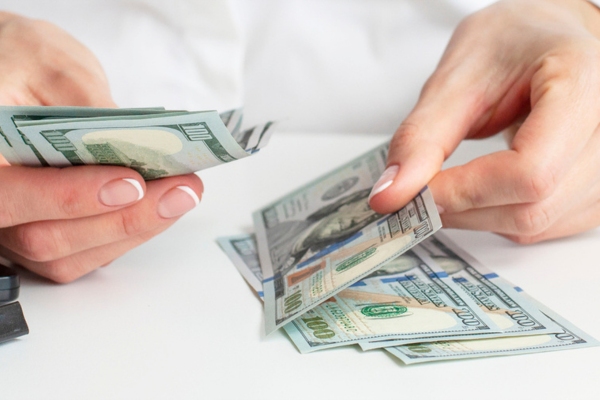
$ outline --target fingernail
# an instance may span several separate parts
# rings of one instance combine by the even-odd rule
[[[399,170],[399,165],[392,165],[387,168],[373,187],[369,197],[370,202],[371,198],[380,193],[386,189],[391,185]]]
[[[120,206],[135,202],[143,198],[144,196],[144,192],[140,183],[134,179],[126,178],[124,179],[118,179],[109,182],[102,187],[99,192],[99,199],[101,203],[107,206]]]
[[[196,193],[190,188],[186,186],[177,186],[163,195],[159,201],[158,206],[158,212],[161,217],[166,218],[173,218],[184,214],[196,207],[200,202],[200,200]]]
[[[436,207],[439,214],[443,214],[445,211],[444,207],[443,207],[438,204],[436,204]]]

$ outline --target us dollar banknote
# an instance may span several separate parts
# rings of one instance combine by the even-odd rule
[[[440,268],[428,265],[415,253],[409,250],[362,280],[343,290],[298,318],[285,325],[284,328],[298,349],[303,353],[358,343],[379,338],[401,338],[411,343],[421,338],[442,337],[460,334],[472,334],[483,336],[497,331],[496,327],[468,296],[460,297],[459,288]],[[249,235],[217,239],[220,245],[246,280],[259,294],[262,290],[259,283],[258,256],[255,252],[254,236]]]
[[[368,197],[371,189],[385,168],[388,144],[384,144],[257,211],[253,215],[261,264],[264,276],[265,328],[267,333],[272,332],[359,280],[438,230],[442,225],[430,191],[426,188],[398,212],[387,215],[378,215],[368,206]]]
[[[544,314],[524,296],[516,291],[513,285],[485,267],[450,240],[443,232],[438,232],[435,236],[427,239],[413,250],[431,264],[435,264],[444,270],[460,288],[460,292],[463,297],[469,296],[477,303],[482,312],[492,319],[500,331],[496,334],[488,335],[492,337],[501,337],[545,334],[562,332],[562,328]],[[361,343],[360,345],[363,350],[407,344],[407,341],[387,340]],[[462,337],[447,337],[447,339],[469,339],[467,335]]]
[[[161,108],[147,108],[125,109],[77,107],[51,107],[29,106],[0,106],[0,151],[9,162],[14,165],[39,166],[47,166],[47,164],[29,143],[27,139],[22,136],[17,127],[16,121],[21,120],[39,120],[59,118],[83,118],[103,116],[109,116],[140,115],[161,113],[166,111]]]
[[[521,337],[502,332],[499,337],[489,334],[473,335],[463,340],[447,340],[423,337],[402,345],[385,347],[385,349],[408,364],[423,362],[504,355],[512,355],[595,346],[599,344],[595,339],[583,332],[543,305],[526,295],[518,287],[511,287],[512,292],[517,293],[522,303],[526,303],[559,329],[536,330],[534,336],[523,330]],[[262,298],[262,275],[256,250],[254,235],[236,235],[238,236],[218,238],[218,242],[245,279]],[[322,344],[315,346],[316,340],[332,338],[331,328],[323,319],[307,319],[303,327],[298,319],[291,322],[284,327],[298,348],[305,353],[316,347],[327,348],[336,346]],[[372,274],[372,278],[407,269],[407,261],[397,263],[393,261]],[[378,311],[383,315],[398,314],[398,310],[387,308]],[[471,257],[452,243],[453,250],[460,250],[462,257]],[[297,334],[303,330],[312,331],[312,336],[308,334]],[[402,255],[395,260],[406,259],[407,255]],[[422,243],[414,249],[425,247]],[[342,314],[337,317],[343,319],[346,314]],[[446,237],[443,242],[450,243]],[[346,320],[341,323],[350,325]],[[312,310],[317,310],[323,306],[319,306]],[[367,342],[358,342],[362,346]],[[361,282],[356,286],[363,286]]]
[[[263,277],[257,250],[256,245],[256,238],[254,234],[241,234],[239,235],[217,238],[218,243],[222,249],[232,262],[238,271],[262,300],[263,296]]]
[[[2,133],[0,149],[11,164],[61,167],[100,164],[125,166],[136,170],[147,180],[190,173],[246,157],[264,147],[272,132],[273,126],[271,122],[245,130],[241,130],[242,110],[233,110],[220,115],[215,111],[204,111],[194,112],[153,109],[99,109],[64,107],[0,107],[0,129]]]
[[[343,290],[298,318],[284,328],[302,353],[366,341],[400,339],[409,343],[417,341],[424,337],[446,337],[454,335],[472,335],[485,336],[499,331],[493,323],[476,305],[468,296],[461,297],[458,288],[441,269],[429,265],[412,250],[408,250],[364,279]]]
[[[560,332],[537,335],[531,335],[471,340],[447,341],[438,341],[427,343],[422,343],[391,347],[385,349],[407,364],[481,357],[516,355],[591,347],[600,345],[597,340],[574,326],[565,319],[542,304],[530,298],[529,301],[534,305],[560,328]]]

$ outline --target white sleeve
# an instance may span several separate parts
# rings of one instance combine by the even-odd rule
[[[600,7],[600,0],[588,0],[588,1],[597,6]]]

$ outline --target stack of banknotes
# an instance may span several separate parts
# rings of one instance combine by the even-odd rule
[[[247,129],[242,128],[243,114],[241,108],[220,114],[215,111],[171,111],[158,108],[124,109],[69,107],[57,107],[15,106],[11,107],[0,107],[0,152],[11,165],[63,167],[100,164],[124,166],[135,169],[147,180],[190,173],[246,157],[264,147],[272,134],[273,123],[269,122]]]
[[[484,267],[437,230],[442,226],[429,189],[425,189],[406,206],[394,214],[378,215],[368,207],[368,192],[385,168],[388,146],[384,144],[254,213],[255,233],[218,238],[218,242],[245,279],[264,301],[266,334],[283,327],[300,352],[305,353],[346,345],[358,345],[364,350],[384,348],[407,364],[444,360],[528,353],[594,346],[598,342],[525,294],[521,290]]]

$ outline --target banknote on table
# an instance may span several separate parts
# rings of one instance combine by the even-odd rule
[[[441,340],[413,343],[401,346],[385,347],[388,351],[408,364],[424,362],[468,358],[535,353],[539,352],[597,346],[599,342],[583,332],[543,305],[525,295],[517,288],[511,288],[513,292],[518,293],[522,301],[533,307],[546,318],[561,329],[558,332],[519,336],[506,336],[498,338],[483,338],[467,340]],[[260,294],[262,288],[261,283],[262,275],[258,263],[256,252],[254,235],[237,235],[239,236],[219,238],[218,242],[250,285]],[[320,336],[326,336],[330,334],[322,321],[308,321],[313,332]],[[298,347],[310,347],[309,341],[299,342],[307,336],[295,336],[294,341]],[[289,332],[288,328],[292,327],[297,330],[301,329],[297,319],[283,327]],[[399,268],[390,263],[382,268]],[[374,275],[385,271],[378,270]],[[443,243],[449,243],[445,237]]]
[[[490,335],[499,331],[492,321],[476,304],[469,296],[460,296],[460,289],[447,275],[444,271],[434,265],[429,264],[416,253],[413,248],[389,262],[367,277],[340,292],[283,327],[302,353],[368,341],[397,339],[407,343],[415,342],[422,338],[474,335],[478,337]]]
[[[254,234],[241,234],[239,235],[217,238],[218,243],[248,284],[249,284],[261,299],[263,298],[263,278],[256,246],[256,238]]]
[[[559,315],[533,299],[529,298],[529,301],[551,320],[561,327],[561,331],[557,333],[529,336],[507,337],[487,339],[451,341],[440,341],[391,347],[385,349],[407,364],[411,364],[436,361],[495,356],[502,356],[534,353],[591,347],[600,345],[598,341],[573,325]]]
[[[423,337],[444,337],[458,334],[475,333],[481,336],[497,331],[496,327],[468,296],[464,300],[458,295],[459,287],[437,266],[430,267],[416,254],[409,250],[362,280],[343,290],[298,318],[286,324],[284,328],[299,350],[304,353],[357,343],[378,338],[401,338],[408,340]],[[240,272],[252,287],[259,293],[263,290],[259,285],[260,267],[252,234],[231,237],[219,238],[218,242]]]
[[[431,192],[426,188],[401,210],[390,215],[379,215],[368,206],[368,198],[371,188],[385,169],[388,144],[384,144],[257,211],[253,215],[261,264],[264,276],[265,329],[268,334],[303,314],[340,291],[361,279],[430,235],[442,226]]]
[[[190,173],[246,157],[264,147],[271,135],[273,126],[271,122],[245,130],[241,130],[242,110],[233,110],[220,115],[215,111],[202,111],[194,112],[153,109],[99,109],[76,107],[0,107],[0,129],[2,133],[0,149],[10,163],[29,166],[48,166],[59,167],[100,164],[125,166],[135,169],[147,180]]]
[[[562,327],[547,317],[523,295],[515,290],[513,285],[485,267],[450,240],[444,233],[438,232],[435,236],[428,238],[412,250],[431,264],[436,264],[445,271],[460,288],[461,295],[472,297],[482,311],[488,315],[501,330],[496,334],[490,334],[489,337],[499,337],[533,335],[562,332]],[[407,344],[407,341],[393,340],[364,342],[359,345],[363,350]],[[468,335],[459,337],[447,337],[448,340],[469,339]],[[421,338],[420,341],[431,341],[436,339],[430,338]]]

